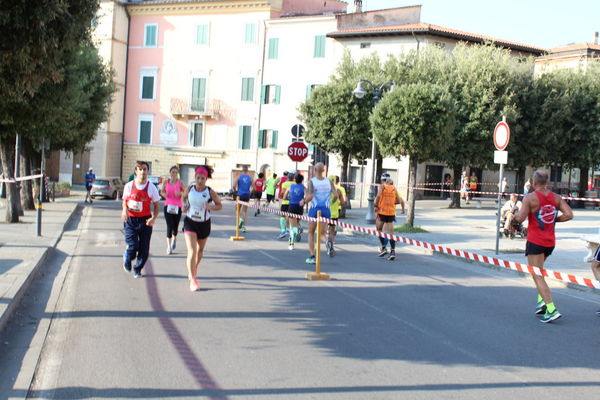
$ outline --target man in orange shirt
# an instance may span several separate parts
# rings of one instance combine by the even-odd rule
[[[375,202],[375,212],[377,213],[376,222],[376,229],[380,232],[384,231],[393,235],[394,233],[394,223],[396,215],[396,204],[400,204],[402,209],[402,214],[406,213],[403,199],[399,195],[393,184],[391,177],[388,173],[383,173],[381,177],[381,184],[378,189],[378,193]],[[384,257],[387,253],[387,246],[388,239],[379,237],[381,245],[378,257]],[[391,250],[387,260],[394,260],[396,256],[395,251],[395,240],[389,239]]]

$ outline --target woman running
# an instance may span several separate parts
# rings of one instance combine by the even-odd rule
[[[304,177],[299,173],[295,175],[294,181],[295,183],[290,185],[285,191],[283,198],[289,200],[288,212],[302,217],[303,212],[305,188],[303,182]],[[293,250],[296,242],[298,241],[299,231],[298,224],[299,226],[299,218],[290,217],[289,221],[291,228],[289,239],[289,250]]]
[[[167,226],[167,254],[171,254],[176,247],[176,241],[180,219],[182,214],[182,199],[185,187],[181,180],[178,177],[179,173],[179,169],[176,165],[170,168],[170,178],[162,185],[161,194],[165,199],[164,214]]]
[[[222,203],[217,193],[206,185],[206,181],[212,177],[213,168],[205,166],[198,166],[195,170],[195,183],[187,188],[184,193],[183,200],[183,210],[186,215],[184,222],[184,230],[187,248],[188,252],[187,257],[187,264],[190,291],[196,291],[200,289],[199,285],[196,279],[199,264],[201,260],[206,243],[211,231],[210,211],[218,211],[222,209]]]

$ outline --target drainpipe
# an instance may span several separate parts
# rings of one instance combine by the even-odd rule
[[[261,66],[260,81],[259,86],[261,89],[260,93],[262,93],[262,88],[264,79],[265,60],[266,52],[266,43],[267,29],[266,22],[267,21],[263,20],[263,40],[262,59]],[[261,129],[262,104],[262,100],[259,96],[258,103],[258,113],[257,134],[257,138],[259,137]],[[257,176],[260,171],[259,170],[258,160],[259,156],[259,148],[258,141],[256,141],[256,157],[255,161],[256,169],[255,169]]]
[[[124,147],[124,143],[126,115],[126,108],[127,110],[126,101],[127,94],[126,87],[127,89],[128,66],[129,41],[131,26],[131,20],[130,15],[126,6],[124,3],[121,3],[124,7],[127,15],[128,25],[127,37],[126,42],[125,76],[124,89],[123,87],[124,93],[123,116],[122,129],[121,147],[120,170],[120,177],[123,178],[123,169]]]
[[[417,44],[417,52],[419,52],[420,48],[420,42],[416,36],[414,31],[415,30],[411,31],[413,38],[416,40]]]

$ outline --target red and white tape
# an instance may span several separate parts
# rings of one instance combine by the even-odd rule
[[[381,232],[374,229],[362,227],[331,219],[321,217],[320,221],[326,223],[343,227],[354,231],[368,234],[374,236],[390,239],[410,245],[454,256],[526,273],[545,277],[564,282],[592,288],[600,289],[600,281],[582,277],[575,275],[527,265],[519,263],[486,256],[466,251],[451,248],[412,239],[385,232]],[[308,217],[281,211],[270,207],[259,206],[238,200],[237,203],[253,208],[258,209],[274,214],[296,218],[312,222],[317,222],[317,218]]]
[[[42,174],[36,174],[38,175],[33,175],[15,178],[9,179],[0,178],[0,183],[14,183],[18,181],[22,181],[36,179],[42,177]]]

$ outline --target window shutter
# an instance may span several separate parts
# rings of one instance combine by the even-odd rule
[[[312,85],[307,85],[306,90],[306,98],[307,100],[311,98]]]
[[[319,36],[315,36],[315,40],[314,57],[317,58],[321,58],[325,57],[325,36],[321,35],[317,35]]]
[[[254,23],[250,23],[245,25],[245,44],[255,44],[256,42],[257,30],[257,25]]]
[[[267,100],[266,96],[267,92],[267,85],[263,85],[261,88],[261,104],[267,104]]]
[[[139,139],[140,143],[145,144],[150,144],[151,142],[151,128],[152,124],[151,121],[140,121],[140,134]]]
[[[157,37],[156,39],[157,33],[157,26],[155,25],[149,25],[147,26],[146,27],[146,41],[145,46],[156,46],[157,44]]]
[[[276,149],[278,148],[278,132],[277,130],[273,130],[272,133],[271,144],[271,148]]]
[[[280,97],[281,87],[278,85],[276,85],[275,88],[275,94],[274,103],[276,104],[280,104]]]
[[[197,25],[197,33],[196,44],[200,45],[204,45],[208,44],[208,26],[207,24]]]
[[[243,149],[244,139],[243,141],[244,135],[244,126],[240,126],[239,129],[238,146],[239,149]]]
[[[245,149],[250,149],[251,147],[251,126],[244,126],[244,130],[243,147]]]
[[[153,93],[154,85],[154,77],[152,76],[143,76],[142,81],[142,99],[153,99],[154,97]]]
[[[265,148],[265,142],[266,130],[261,130],[259,131],[258,140],[258,147],[262,149],[263,148]]]
[[[278,48],[279,38],[272,38],[270,39],[269,40],[269,53],[268,58],[271,59],[277,59],[278,57]]]
[[[191,109],[195,111],[204,111],[205,109],[206,78],[193,78],[192,83],[192,100]]]

